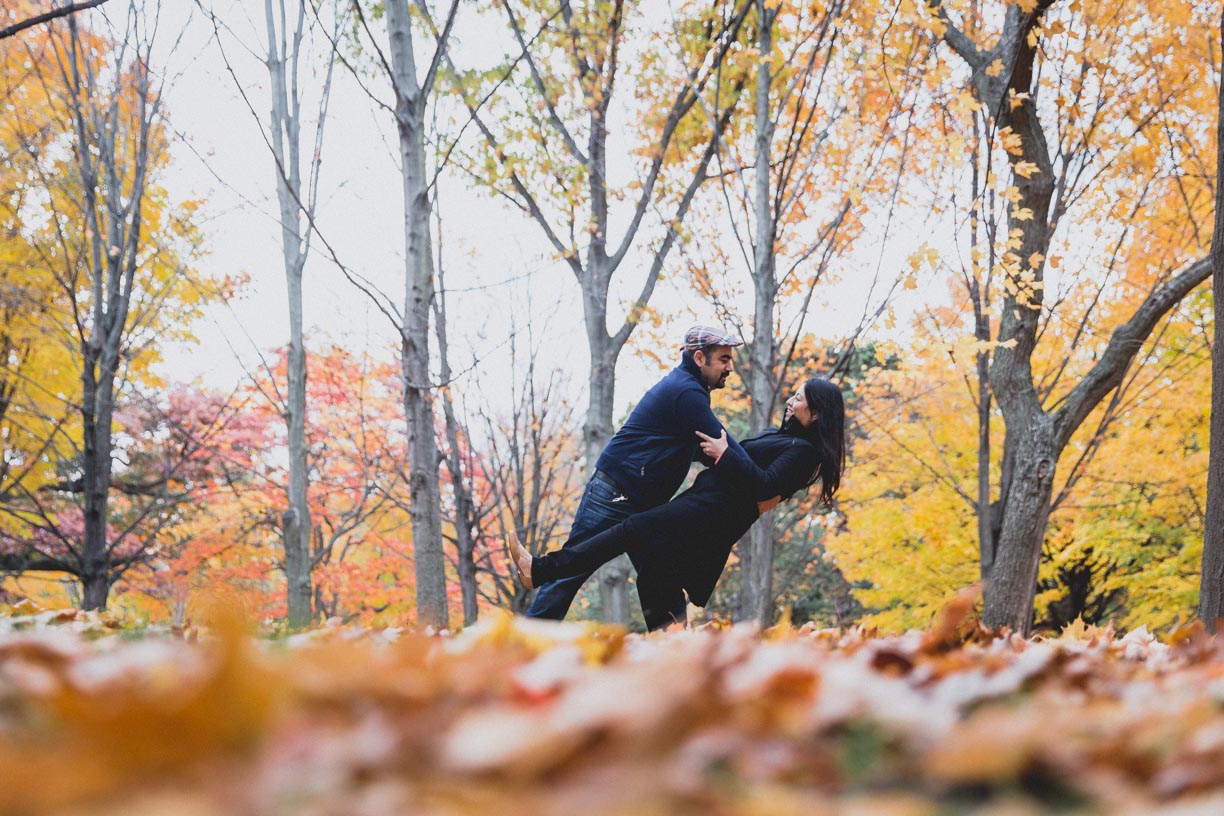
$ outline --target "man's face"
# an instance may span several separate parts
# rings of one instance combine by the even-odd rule
[[[729,375],[733,369],[733,352],[731,346],[711,346],[694,353],[693,359],[701,371],[702,378],[711,390],[723,388]]]

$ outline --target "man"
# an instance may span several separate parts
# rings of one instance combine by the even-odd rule
[[[647,392],[602,452],[579,504],[566,546],[571,546],[613,526],[633,514],[666,503],[682,485],[692,461],[699,459],[715,467],[718,463],[701,454],[699,431],[716,439],[726,432],[710,408],[710,391],[723,387],[733,368],[733,347],[743,344],[740,339],[720,329],[695,325],[685,333],[681,364]],[[630,555],[638,569],[638,595],[647,622],[684,621],[686,612],[685,596],[656,564],[644,570],[637,555]],[[561,620],[590,573],[542,585],[526,615],[531,617]]]

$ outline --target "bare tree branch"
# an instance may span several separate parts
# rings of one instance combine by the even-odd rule
[[[101,5],[109,0],[86,0],[82,2],[72,3],[59,7],[17,23],[0,30],[0,39],[4,39],[15,35],[29,28],[91,8]]]
[[[1100,358],[1089,372],[1067,396],[1061,407],[1054,413],[1057,443],[1064,445],[1090,412],[1108,392],[1120,384],[1132,359],[1159,320],[1195,287],[1212,275],[1212,265],[1210,256],[1199,260],[1150,295],[1130,319],[1115,331]]]

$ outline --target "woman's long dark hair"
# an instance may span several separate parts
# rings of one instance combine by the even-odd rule
[[[819,497],[822,503],[830,504],[839,487],[845,459],[844,423],[845,419],[844,401],[840,389],[826,378],[810,378],[804,384],[802,389],[805,401],[816,419],[806,428],[792,418],[784,421],[782,429],[801,437],[812,443],[819,453],[820,466],[808,484],[813,484],[818,477],[822,483]]]

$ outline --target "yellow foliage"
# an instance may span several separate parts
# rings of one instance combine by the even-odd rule
[[[85,226],[78,175],[69,154],[50,148],[52,138],[67,139],[61,124],[71,120],[68,91],[55,65],[67,45],[37,28],[22,35],[22,48],[6,48],[0,56],[0,94],[24,115],[0,120],[0,147],[9,159],[0,173],[0,257],[6,295],[0,321],[5,340],[16,353],[4,355],[3,386],[16,392],[16,404],[6,417],[5,445],[22,451],[38,445],[46,462],[74,451],[80,431],[70,419],[80,389],[82,333],[89,330],[92,305],[90,258],[91,233]],[[199,202],[174,203],[156,181],[168,158],[163,130],[155,128],[151,134],[153,162],[142,207],[142,258],[129,311],[124,376],[136,382],[155,382],[150,366],[158,360],[158,341],[188,338],[187,327],[207,296],[220,294],[214,283],[194,279],[190,265],[199,236],[193,221]],[[111,44],[85,33],[96,73],[103,74],[102,62],[109,59]],[[120,94],[118,100],[120,123],[135,101]],[[128,196],[131,178],[118,179]],[[34,478],[38,467],[24,475]],[[125,150],[122,134],[118,149]]]
[[[856,392],[856,404],[852,417],[857,429],[840,501],[849,529],[831,538],[826,545],[849,582],[868,585],[854,592],[869,613],[866,622],[886,632],[927,625],[936,611],[959,591],[979,578],[974,509],[958,493],[975,480],[973,408],[949,363],[955,359],[963,371],[972,369],[973,354],[948,355],[939,337],[924,335],[905,351],[898,369],[873,369]]]

